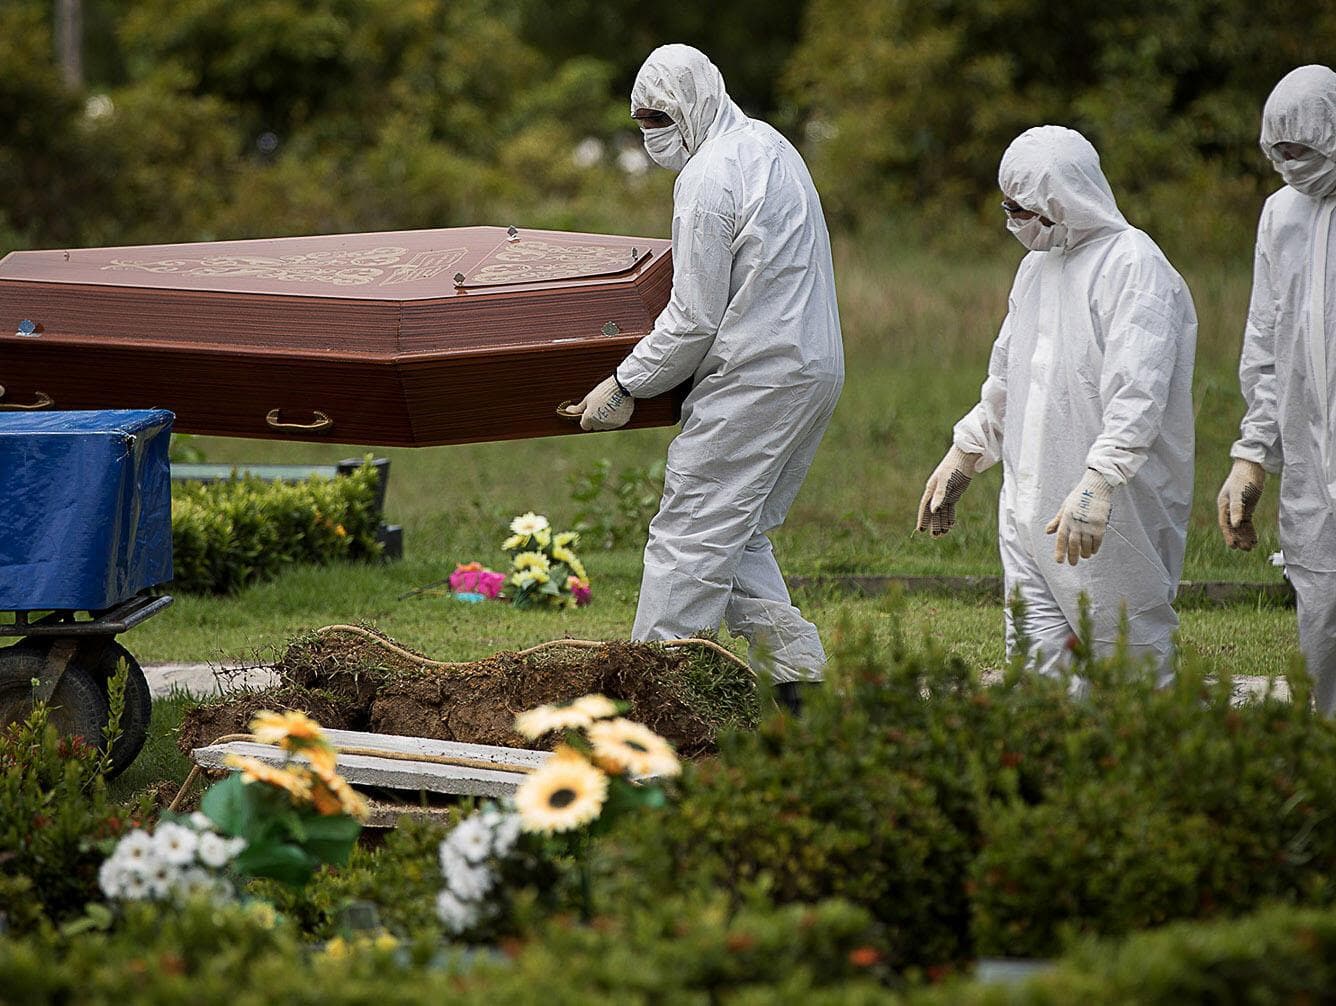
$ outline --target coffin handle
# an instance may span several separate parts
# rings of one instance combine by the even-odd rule
[[[573,407],[576,403],[567,399],[558,405],[556,411],[556,415],[564,419],[579,420],[583,413],[579,411],[574,411]]]
[[[24,404],[0,402],[0,411],[40,410],[54,405],[54,400],[44,392],[36,391],[35,400],[33,404]],[[0,399],[5,395],[5,389],[0,385]]]
[[[269,411],[266,416],[266,423],[270,428],[278,430],[298,430],[308,432],[318,432],[327,430],[332,428],[334,424],[332,419],[326,414],[318,410],[310,410],[316,418],[314,422],[306,423],[283,422],[279,420],[280,409],[276,408]]]

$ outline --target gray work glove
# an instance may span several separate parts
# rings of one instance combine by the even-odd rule
[[[631,419],[634,409],[634,398],[622,388],[615,375],[608,377],[591,391],[578,403],[570,408],[570,413],[580,414],[580,426],[586,431],[605,431],[622,427]]]
[[[916,531],[929,531],[934,538],[945,535],[955,524],[955,505],[970,483],[981,455],[976,453],[966,453],[953,446],[948,452],[927,481],[918,511]]]
[[[1055,546],[1055,561],[1061,565],[1065,560],[1075,567],[1080,559],[1093,557],[1099,550],[1108,524],[1114,487],[1103,475],[1092,469],[1087,469],[1083,479],[1068,496],[1057,513],[1045,528],[1047,534],[1057,534]]]
[[[1259,463],[1235,458],[1232,469],[1217,497],[1218,521],[1224,539],[1231,549],[1250,550],[1256,546],[1258,539],[1252,520],[1255,508],[1262,495],[1265,479],[1265,470]]]

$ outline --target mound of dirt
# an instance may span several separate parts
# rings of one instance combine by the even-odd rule
[[[206,746],[222,736],[249,732],[249,723],[256,713],[262,710],[298,710],[306,713],[323,726],[332,729],[357,729],[346,703],[340,702],[333,697],[301,686],[285,684],[272,689],[236,692],[188,709],[182,719],[177,740],[179,749],[188,756],[192,749]]]
[[[747,671],[706,651],[617,641],[595,648],[554,647],[523,656],[505,652],[455,668],[431,668],[354,634],[333,633],[303,637],[291,644],[275,667],[283,683],[279,688],[230,696],[190,711],[182,723],[180,743],[185,752],[226,733],[242,733],[258,709],[300,709],[328,727],[494,745],[535,748],[551,747],[553,738],[532,742],[513,732],[515,714],[541,704],[563,704],[585,694],[600,693],[628,703],[627,717],[646,724],[688,757],[713,751],[721,729],[752,726],[756,715],[754,686]]]

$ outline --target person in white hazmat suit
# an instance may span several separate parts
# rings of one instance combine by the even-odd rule
[[[1177,617],[1172,605],[1181,573],[1193,486],[1194,433],[1191,388],[1196,336],[1195,310],[1187,286],[1152,240],[1125,220],[1102,172],[1096,150],[1079,132],[1052,125],[1029,129],[1012,142],[1002,158],[999,175],[1009,230],[1030,250],[1018,268],[979,402],[954,428],[951,449],[926,483],[916,527],[937,537],[951,530],[955,504],[973,476],[1002,460],[1003,480],[999,509],[1000,549],[1007,595],[1022,598],[1024,625],[1006,613],[1008,653],[1014,653],[1022,636],[1029,645],[1029,660],[1042,673],[1056,673],[1070,661],[1082,593],[1090,600],[1095,653],[1108,653],[1118,641],[1123,610],[1131,655],[1153,663],[1163,682],[1170,673]]]
[[[1336,207],[1336,71],[1314,64],[1293,70],[1279,82],[1264,105],[1260,145],[1286,184],[1265,202],[1257,232],[1253,285],[1239,369],[1246,410],[1239,437],[1231,449],[1233,467],[1217,498],[1219,525],[1230,547],[1251,550],[1258,540],[1251,520],[1268,472],[1280,473],[1279,532],[1287,574],[1297,594],[1299,643],[1314,684],[1315,705],[1323,714],[1336,714],[1336,446],[1332,432],[1336,411],[1336,233],[1331,220]]]
[[[702,52],[685,45],[666,45],[651,52],[635,79],[630,103],[652,160],[679,173],[674,189],[672,230],[673,282],[669,303],[628,357],[577,406],[585,430],[611,430],[630,420],[635,399],[656,396],[689,381],[679,433],[669,447],[661,507],[650,525],[633,639],[652,640],[688,636],[720,626],[748,639],[753,666],[772,673],[778,699],[796,711],[803,683],[820,681],[826,658],[817,630],[793,605],[766,533],[782,523],[803,482],[843,387],[844,365],[829,236],[813,181],[797,150],[771,126],[746,116],[728,96],[720,72]]]

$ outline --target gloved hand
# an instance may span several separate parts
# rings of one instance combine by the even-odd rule
[[[1098,472],[1088,468],[1082,480],[1068,496],[1058,512],[1045,528],[1047,534],[1056,533],[1055,561],[1061,564],[1065,561],[1075,566],[1081,558],[1090,558],[1098,552],[1107,527],[1114,487]]]
[[[1232,469],[1217,497],[1219,527],[1229,548],[1247,551],[1255,547],[1258,541],[1257,534],[1252,522],[1252,516],[1264,488],[1265,470],[1259,463],[1235,458]]]
[[[966,453],[953,446],[947,453],[927,481],[918,511],[916,531],[929,531],[934,538],[945,535],[955,524],[955,505],[971,481],[975,466],[981,455],[976,453]]]
[[[580,414],[580,428],[589,431],[604,431],[618,428],[629,422],[634,410],[634,398],[621,387],[614,374],[601,382],[578,403],[570,408],[571,412]]]

